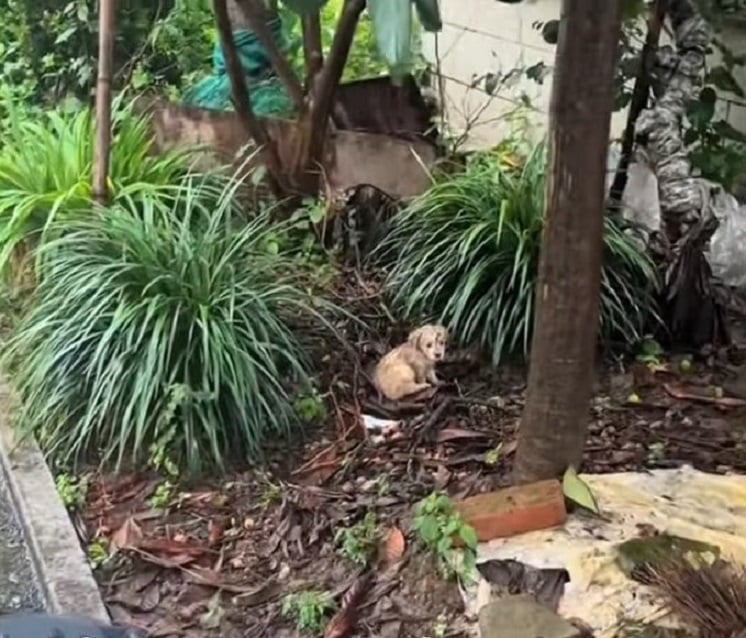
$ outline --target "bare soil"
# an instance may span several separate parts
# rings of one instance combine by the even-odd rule
[[[338,293],[368,328],[352,322],[344,328],[349,350],[310,334],[308,347],[318,347],[331,409],[327,423],[308,433],[304,444],[280,445],[266,468],[242,471],[222,480],[183,486],[166,508],[155,508],[149,500],[160,481],[151,475],[97,476],[91,485],[85,510],[76,516],[83,543],[102,538],[119,551],[95,572],[107,605],[116,620],[144,629],[150,636],[237,636],[292,638],[303,635],[282,614],[282,601],[287,594],[311,589],[329,591],[346,611],[326,628],[325,638],[356,636],[403,638],[462,635],[462,600],[457,585],[442,578],[409,529],[412,505],[434,490],[444,490],[456,499],[508,485],[517,425],[523,405],[526,377],[521,367],[490,368],[471,353],[455,352],[440,374],[448,382],[433,396],[399,409],[379,403],[365,380],[365,370],[379,353],[404,333],[401,326],[393,326],[374,283],[350,274]],[[738,382],[731,365],[743,359],[741,350],[736,346],[726,352],[696,357],[691,369],[682,370],[675,360],[650,365],[617,363],[600,366],[583,465],[584,472],[631,471],[688,464],[709,472],[746,471],[744,401],[719,390]],[[379,559],[367,574],[336,550],[334,531],[361,520],[368,511],[375,511],[382,537]],[[402,426],[386,435],[366,429],[370,416],[401,418]]]

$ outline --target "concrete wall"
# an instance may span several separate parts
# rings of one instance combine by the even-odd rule
[[[468,129],[467,147],[481,147],[495,145],[507,131],[509,117],[519,106],[522,92],[528,97],[533,107],[530,117],[538,125],[545,126],[551,87],[551,74],[540,87],[529,79],[504,88],[492,97],[479,88],[470,88],[473,78],[490,71],[504,74],[516,67],[529,66],[541,61],[552,67],[556,48],[544,42],[539,31],[531,26],[534,22],[555,19],[559,16],[560,0],[525,0],[518,4],[509,4],[493,0],[440,0],[445,29],[436,37],[425,35],[424,54],[434,63],[440,63],[448,123],[452,134],[458,136]],[[746,99],[724,102],[720,106],[732,125],[746,132]],[[746,53],[746,28],[731,25],[719,35],[735,53]],[[612,122],[612,135],[619,135],[626,120],[626,112],[615,113]],[[741,69],[739,80],[746,88],[746,70]]]

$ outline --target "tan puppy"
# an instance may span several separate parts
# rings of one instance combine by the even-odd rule
[[[445,327],[437,325],[424,325],[409,334],[407,342],[393,349],[382,358],[374,370],[373,381],[379,392],[389,400],[396,401],[404,397],[424,390],[439,383],[435,373],[435,363],[444,358],[448,334]]]

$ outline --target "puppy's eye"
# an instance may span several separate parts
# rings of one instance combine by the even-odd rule
[[[430,342],[426,344],[426,348],[432,348],[433,346],[434,345]]]

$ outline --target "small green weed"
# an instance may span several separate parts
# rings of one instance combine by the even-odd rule
[[[307,423],[319,422],[326,418],[327,412],[323,397],[314,390],[307,395],[301,396],[297,398],[293,405],[295,413],[302,422]]]
[[[386,475],[382,475],[377,477],[375,481],[375,490],[378,497],[384,497],[390,494],[392,489],[391,482],[390,478]]]
[[[442,573],[447,578],[454,576],[465,582],[473,582],[476,563],[476,551],[478,540],[473,528],[465,523],[455,510],[452,502],[446,495],[434,492],[415,505],[412,527],[425,547],[435,555]],[[453,547],[453,536],[459,537],[465,546],[462,552]]]
[[[650,365],[659,365],[664,354],[663,348],[661,346],[657,341],[651,338],[644,338],[638,347],[638,352],[635,358],[638,362]]]
[[[648,446],[647,463],[653,465],[663,461],[666,455],[666,447],[665,443],[661,442],[652,443]]]
[[[149,501],[150,506],[156,509],[165,509],[170,503],[174,496],[174,484],[167,480],[157,485],[157,486],[150,498]]]
[[[262,492],[259,497],[259,504],[264,510],[275,504],[279,503],[282,499],[282,489],[280,485],[267,481]]]
[[[503,444],[501,441],[496,447],[491,449],[485,453],[484,461],[487,466],[493,467],[497,466],[502,457]]]
[[[92,569],[98,569],[109,557],[109,551],[106,542],[102,539],[95,539],[87,546],[87,554],[89,563]]]
[[[85,503],[87,491],[87,482],[85,478],[77,478],[66,473],[62,473],[56,476],[55,483],[57,492],[60,498],[67,509],[71,511],[79,510]]]
[[[285,618],[294,622],[298,630],[302,632],[317,633],[323,628],[324,624],[336,608],[334,601],[328,592],[311,590],[289,594],[284,598],[282,605],[282,613]]]
[[[335,542],[341,555],[362,567],[369,565],[375,554],[380,540],[380,535],[377,518],[374,512],[368,512],[362,520],[353,526],[339,529],[335,534]]]

